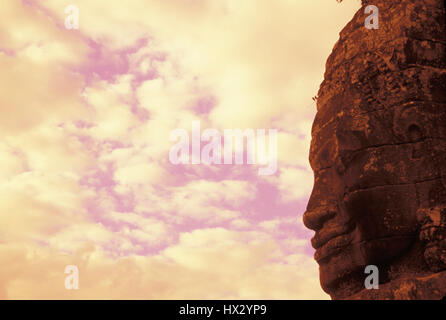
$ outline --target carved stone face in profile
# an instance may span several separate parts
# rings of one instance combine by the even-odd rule
[[[439,114],[436,105],[429,103],[410,103],[375,112],[352,115],[344,114],[330,122],[324,123],[322,111],[316,119],[310,157],[315,174],[315,185],[304,218],[305,225],[316,231],[312,244],[316,250],[315,258],[320,265],[321,283],[326,291],[331,292],[349,277],[363,275],[365,266],[371,264],[380,266],[381,270],[408,251],[418,238],[417,210],[421,207],[434,207],[446,198],[445,185],[446,151],[446,118],[444,113]]]
[[[444,1],[435,0],[422,2],[405,0],[398,2],[376,0],[372,3],[379,7],[381,24],[378,30],[371,31],[363,28],[364,16],[362,8],[344,29],[327,62],[325,77],[318,94],[318,111],[313,124],[310,162],[315,175],[314,187],[304,217],[304,224],[316,232],[311,243],[316,250],[315,257],[320,266],[320,278],[323,289],[334,298],[344,298],[364,289],[364,270],[367,265],[378,265],[381,282],[393,281],[401,274],[432,273],[446,268],[446,34]]]
[[[340,94],[330,94],[330,84],[325,81],[321,87],[322,100],[313,125],[310,162],[315,174],[314,188],[304,216],[305,226],[316,231],[311,243],[316,250],[315,257],[320,266],[320,280],[325,291],[337,298],[363,288],[365,265],[375,265],[379,266],[381,281],[385,281],[386,274],[397,260],[403,260],[419,242],[420,232],[420,212],[425,208],[440,208],[446,203],[446,104],[428,101],[418,82],[424,75],[422,70],[413,70],[410,76],[404,70],[395,76],[379,70],[379,57],[368,57],[373,63],[353,63],[338,72],[346,72],[352,77],[347,79],[346,89]],[[374,86],[383,92],[377,91],[377,97],[368,94]],[[395,85],[394,95],[390,96],[388,90],[391,85]],[[398,75],[403,79],[411,79],[406,81],[397,80]],[[443,226],[439,233],[446,234]],[[356,66],[366,65],[365,70]],[[418,265],[420,272],[425,266]],[[389,99],[400,99],[393,102]]]

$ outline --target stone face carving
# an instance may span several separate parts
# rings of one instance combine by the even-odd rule
[[[380,9],[380,27],[377,31],[364,28],[364,8],[360,9],[350,23],[341,31],[340,38],[327,61],[324,80],[319,90],[317,104],[318,111],[313,124],[310,162],[315,175],[314,187],[304,217],[304,224],[315,232],[312,242],[320,269],[320,278],[323,289],[335,299],[419,299],[442,298],[446,293],[446,258],[446,15],[445,2],[441,0],[376,0],[372,2]],[[380,290],[364,289],[365,267],[373,264],[380,268]]]

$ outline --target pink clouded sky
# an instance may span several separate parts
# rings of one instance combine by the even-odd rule
[[[329,298],[320,288],[317,268],[310,243],[312,232],[305,229],[301,220],[313,183],[313,176],[308,161],[311,124],[315,113],[314,96],[323,77],[325,61],[338,38],[338,33],[359,7],[359,2],[352,0],[339,4],[334,0],[140,0],[116,1],[96,0],[3,0],[0,6],[0,178],[0,299],[92,298],[145,299],[322,299]],[[278,129],[277,174],[260,177],[254,165],[174,165],[169,162],[170,132],[178,127],[191,131],[192,121],[199,120],[203,129]],[[79,269],[79,290],[65,290],[65,265],[76,265]],[[79,30],[67,30],[64,25],[66,5],[79,7]]]

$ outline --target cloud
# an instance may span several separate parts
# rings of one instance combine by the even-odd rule
[[[310,194],[313,186],[313,172],[310,170],[306,170],[291,168],[282,168],[278,180],[278,186],[281,192],[282,198],[286,201],[298,200]],[[299,181],[299,183],[295,182]]]
[[[36,298],[47,299],[51,298],[62,299],[68,298],[77,299],[87,298],[112,299],[300,299],[327,299],[326,295],[317,289],[317,271],[311,258],[301,254],[283,255],[272,240],[258,233],[240,233],[218,228],[199,230],[181,234],[179,243],[155,256],[129,256],[112,260],[90,245],[82,247],[72,254],[59,254],[49,248],[21,247],[0,245],[0,291],[2,298],[17,299]],[[68,291],[64,287],[65,273],[63,273],[66,265],[76,265],[79,269],[79,290]]]
[[[0,88],[4,89],[0,97],[0,212],[0,298],[102,298],[275,299],[326,298],[319,285],[316,265],[307,249],[309,236],[298,219],[299,211],[311,191],[312,175],[307,162],[312,119],[316,109],[311,100],[322,78],[325,59],[338,37],[337,33],[359,5],[352,3],[338,5],[335,1],[245,0],[148,1],[130,0],[125,3],[79,0],[80,30],[66,30],[63,26],[66,4],[55,0],[41,1],[6,1],[0,8]],[[202,128],[229,129],[279,129],[278,175],[259,178],[251,166],[174,166],[168,161],[170,131],[179,128],[190,130],[192,121],[200,121]],[[81,274],[80,291],[67,291],[63,286],[65,265],[78,264]]]
[[[0,209],[2,213],[0,216],[0,230],[2,241],[12,242],[17,241],[46,241],[47,237],[56,233],[62,228],[72,224],[80,223],[85,220],[85,209],[82,208],[82,196],[85,192],[79,188],[76,177],[66,174],[66,175],[37,172],[25,172],[15,176],[14,178],[4,181],[0,184]]]

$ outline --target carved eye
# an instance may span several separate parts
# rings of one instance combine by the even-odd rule
[[[408,128],[408,136],[411,142],[417,142],[423,139],[423,133],[421,129],[418,125],[414,124],[411,124]]]

